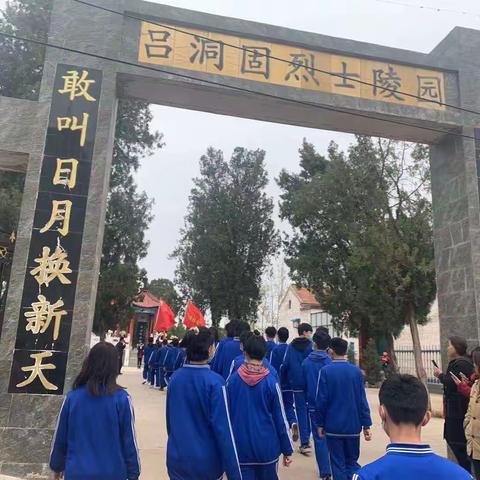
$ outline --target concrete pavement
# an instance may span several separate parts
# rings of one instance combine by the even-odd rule
[[[119,379],[119,383],[127,388],[133,399],[136,416],[136,428],[142,464],[142,480],[156,480],[167,478],[166,463],[166,445],[167,439],[165,419],[166,392],[161,392],[141,384],[142,380],[141,371],[134,368],[125,368],[124,373]],[[373,439],[370,443],[362,440],[360,461],[362,465],[370,462],[383,455],[388,440],[381,427],[381,422],[377,412],[378,407],[377,390],[372,389],[367,392],[372,413],[373,425]],[[309,458],[296,453],[293,458],[293,465],[289,468],[280,467],[280,479],[310,480],[318,478],[313,453]],[[424,430],[423,440],[431,445],[435,452],[446,457],[446,447],[442,438],[443,426],[443,420],[434,417]],[[432,396],[432,406],[439,405],[440,396]],[[184,446],[188,451],[188,438]]]

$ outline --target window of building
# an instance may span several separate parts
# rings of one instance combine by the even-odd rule
[[[291,309],[291,308],[292,303],[290,299],[288,303],[288,308]]]
[[[331,315],[325,312],[319,312],[310,314],[310,322],[314,331],[319,327],[322,326],[327,328],[331,337],[338,336],[338,332],[333,328]]]

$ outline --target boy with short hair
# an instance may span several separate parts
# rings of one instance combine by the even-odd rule
[[[226,380],[229,375],[232,362],[235,358],[242,354],[239,337],[245,331],[251,331],[248,322],[238,321],[233,322],[233,332],[234,336],[232,340],[224,343],[221,351],[217,351],[212,369],[221,375]]]
[[[300,437],[300,443],[299,452],[307,456],[311,452],[310,441],[310,426],[305,391],[305,383],[302,368],[302,363],[312,351],[311,338],[313,334],[313,330],[311,325],[307,323],[301,323],[298,327],[298,337],[293,340],[286,350],[285,356],[281,368],[281,374],[290,386],[293,392],[298,426]]]
[[[201,327],[198,334],[189,339],[186,350],[187,363],[172,375],[168,389],[166,414],[168,438],[167,449],[167,465],[169,478],[175,480],[206,480],[222,478],[225,472],[229,480],[242,480],[238,458],[229,417],[226,392],[222,377],[211,371],[208,362],[214,351],[214,340],[210,330]]]
[[[231,375],[237,371],[240,366],[246,362],[245,353],[245,345],[247,341],[250,337],[256,335],[250,331],[246,331],[241,334],[239,338],[240,342],[240,347],[243,353],[238,356],[232,361],[230,370],[229,375],[227,379],[227,383]],[[272,366],[265,356],[262,362],[263,365],[270,370],[272,374],[276,377],[277,381],[279,380],[277,371]]]
[[[292,438],[295,442],[298,440],[299,436],[297,420],[295,412],[293,392],[285,376],[281,374],[281,366],[284,360],[286,352],[288,346],[287,341],[289,337],[289,330],[285,327],[280,327],[277,332],[277,336],[278,342],[272,352],[272,356],[271,365],[277,372],[280,378],[280,386],[287,420],[292,431]]]
[[[391,441],[384,456],[372,463],[362,468],[353,476],[353,480],[402,480],[406,479],[437,480],[472,480],[471,475],[461,467],[435,454],[428,445],[421,442],[421,430],[431,418],[431,414],[428,410],[428,394],[423,384],[417,378],[410,375],[403,375],[393,374],[385,380],[380,389],[379,396],[380,403],[379,412],[384,429]]]
[[[271,363],[272,356],[272,352],[276,345],[275,340],[275,339],[277,332],[276,328],[272,326],[268,326],[265,330],[266,341],[267,347],[266,359]]]
[[[316,460],[320,477],[323,480],[331,479],[331,470],[327,442],[325,437],[320,438],[318,434],[318,425],[316,425],[316,418],[315,409],[317,390],[322,369],[333,361],[326,351],[330,344],[331,338],[327,331],[319,328],[313,336],[313,350],[303,362],[302,367],[305,381],[307,402],[310,422],[314,444]]]
[[[260,336],[252,335],[246,341],[244,346],[246,361],[230,379],[227,385],[228,401],[234,435],[236,440],[239,459],[243,480],[278,480],[277,472],[279,455],[283,453],[285,466],[290,466],[293,447],[290,439],[279,386],[275,376],[266,368],[262,365],[266,352],[266,341]]]
[[[221,339],[216,346],[214,356],[210,362],[211,369],[219,374],[219,360],[221,357],[221,353],[225,344],[233,340],[234,336],[235,321],[231,321],[226,323],[224,328],[225,334],[224,338]]]
[[[319,437],[326,436],[330,459],[333,479],[338,480],[350,480],[355,472],[360,468],[358,461],[360,450],[360,434],[363,428],[365,440],[370,441],[371,435],[370,428],[372,424],[369,407],[365,391],[363,374],[358,367],[347,362],[346,357],[349,342],[337,337],[332,339],[330,343],[330,348],[333,353],[333,361],[321,370],[318,385],[316,403],[316,421]]]

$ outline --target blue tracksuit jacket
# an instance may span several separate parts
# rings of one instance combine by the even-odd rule
[[[166,372],[171,374],[172,373],[180,368],[183,362],[183,350],[179,347],[168,347],[168,352],[165,356],[163,364]]]
[[[220,344],[217,352],[212,369],[216,372],[220,374],[225,380],[228,378],[232,362],[235,358],[243,353],[240,347],[240,342],[238,338],[235,338],[225,342],[220,350]]]
[[[223,349],[226,343],[233,341],[233,337],[224,337],[217,345],[213,359],[211,361],[211,369],[215,372],[221,374],[220,371],[220,363]]]
[[[315,409],[317,390],[319,379],[320,370],[324,367],[332,362],[332,361],[326,351],[312,351],[302,364],[302,368],[304,377],[306,392],[306,400],[310,411],[314,411]]]
[[[281,369],[281,373],[290,386],[293,391],[303,392],[305,389],[304,374],[303,376],[302,363],[312,351],[311,341],[303,337],[299,337],[294,339],[290,345],[288,345]]]
[[[293,450],[281,397],[281,392],[276,378],[270,373],[254,386],[247,385],[237,372],[229,379],[227,389],[231,420],[236,441],[239,459],[242,466],[255,465],[268,465],[276,462],[280,454],[291,455]]]
[[[168,437],[167,450],[167,468],[171,480],[213,480],[221,478],[225,471],[229,480],[241,480],[241,474],[227,406],[227,398],[223,378],[211,371],[209,365],[196,365],[186,364],[171,376],[167,396],[166,416]]]
[[[245,357],[243,353],[242,354],[238,356],[232,361],[227,382],[233,373],[235,373],[239,368],[239,367],[245,363]],[[263,366],[269,369],[272,374],[273,374],[277,381],[279,381],[278,374],[269,361],[265,358],[262,362]]]
[[[291,390],[287,380],[284,372],[282,366],[288,346],[288,344],[284,343],[280,343],[275,346],[272,352],[271,359],[271,363],[273,367],[277,372],[279,376],[280,380],[280,384],[282,391]]]
[[[148,366],[151,354],[153,353],[155,347],[152,345],[147,345],[144,350],[144,365],[147,366]]]
[[[112,395],[91,396],[85,387],[80,387],[68,393],[61,408],[53,441],[50,459],[50,468],[56,472],[65,472],[65,480],[114,480],[137,479],[140,474],[140,464],[134,428],[134,415],[130,397],[125,390],[119,390]]]
[[[358,436],[363,428],[371,427],[372,423],[364,385],[364,380],[361,370],[356,366],[349,363],[345,360],[334,360],[321,370],[318,384],[316,404],[317,425],[324,428],[327,436]]]
[[[265,356],[267,360],[271,363],[273,349],[275,348],[276,344],[275,342],[271,340],[267,340],[266,342],[267,348],[266,356]]]
[[[153,369],[155,369],[159,367],[159,357],[163,349],[163,347],[154,346],[151,353],[149,357],[149,367]]]
[[[372,463],[365,466],[354,474],[352,480],[391,480],[422,479],[449,480],[453,479],[458,480],[472,480],[472,476],[467,471],[455,464],[433,453],[429,445],[397,444],[390,444],[387,448],[387,452],[384,456]]]

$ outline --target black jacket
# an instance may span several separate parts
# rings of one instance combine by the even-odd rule
[[[439,376],[439,380],[442,382],[444,389],[444,407],[445,421],[444,438],[449,442],[465,443],[465,438],[463,428],[463,422],[468,406],[469,398],[465,397],[459,393],[456,385],[450,374],[450,371],[460,378],[460,373],[465,374],[469,379],[474,370],[474,367],[470,359],[466,357],[459,357],[450,361],[446,373]]]

